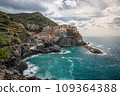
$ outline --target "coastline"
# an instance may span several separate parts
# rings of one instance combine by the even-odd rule
[[[0,70],[2,75],[3,74],[5,75],[0,78],[0,79],[7,80],[43,80],[40,78],[35,77],[37,76],[28,77],[30,76],[24,76],[23,72],[27,69],[28,69],[28,65],[26,61],[26,59],[40,54],[44,54],[53,53],[53,52],[55,53],[59,53],[62,47],[59,46],[54,44],[51,44],[51,46],[45,47],[42,46],[38,44],[27,44],[23,45],[23,43],[20,47],[20,45],[13,47],[9,54],[11,54],[11,56],[9,60],[4,62],[4,63],[8,62],[6,63],[11,65],[9,66],[5,67],[7,68],[2,68],[5,70]],[[90,46],[88,46],[84,41],[83,46],[81,43],[80,47],[83,47],[87,49],[92,53],[98,54],[102,54],[103,52],[98,49],[94,48]],[[36,48],[34,49],[30,48],[33,47],[36,46]],[[91,51],[91,50],[95,50],[96,51]],[[44,80],[48,80],[47,78]],[[73,45],[69,46],[70,47]]]
[[[10,57],[8,60],[3,60],[2,64],[3,66],[4,64],[3,68],[0,68],[1,70],[0,69],[1,74],[0,75],[0,79],[5,80],[42,80],[42,79],[35,76],[30,77],[28,76],[24,76],[23,72],[27,69],[28,69],[28,65],[26,61],[26,59],[40,54],[43,54],[54,53],[52,52],[57,53],[61,52],[61,48],[68,47],[76,46],[74,45],[64,46],[60,46],[55,44],[49,43],[46,44],[46,47],[39,44],[38,43],[34,44],[26,43],[27,44],[23,44],[14,46],[13,45],[9,51]],[[83,47],[87,49],[92,53],[97,54],[102,54],[104,53],[100,50],[87,45],[85,42],[82,42],[82,43],[75,45],[77,46]],[[47,78],[44,80],[48,80]],[[5,63],[7,65],[4,65]],[[34,50],[33,48],[34,46]]]
[[[42,54],[61,54],[62,53],[62,54],[66,54],[67,53],[67,51],[60,51],[61,52],[39,53],[39,54],[35,54],[29,57],[25,58],[24,60],[26,60],[27,58],[32,58],[38,56],[38,55],[42,55]],[[91,54],[97,54],[97,55],[100,54],[100,55],[103,54],[104,52],[98,49],[94,48],[91,46],[85,45],[88,46],[88,48],[90,47],[91,48],[92,47],[92,49],[97,50],[98,52],[96,53],[96,51],[95,52],[93,52],[88,49]],[[84,44],[83,46],[77,46],[77,47],[84,47],[85,48],[84,46],[85,46]],[[73,46],[69,46],[69,47],[73,47]],[[65,48],[65,47],[62,47],[62,48]],[[68,46],[67,46],[68,47]],[[86,49],[87,49],[87,48]],[[29,75],[28,76],[29,76]]]
[[[20,46],[21,45],[15,46],[10,46],[12,47],[9,51],[10,57],[7,61],[7,59],[5,60],[1,60],[0,63],[1,64],[0,69],[0,80],[40,80],[42,79],[35,77],[37,76],[27,77],[23,75],[23,71],[27,69],[28,68],[28,64],[25,61],[25,59],[30,57],[31,56],[36,55],[42,53],[42,54],[54,52],[60,52],[60,47],[53,45],[55,46],[51,46],[48,48],[44,48],[34,49],[34,50],[29,48],[33,47],[32,46],[28,44],[27,44]],[[37,44],[36,45],[37,47]]]

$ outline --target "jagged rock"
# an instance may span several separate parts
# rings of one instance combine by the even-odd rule
[[[60,48],[61,49],[59,46],[55,45],[53,46],[52,46],[48,49],[52,52],[60,52]]]
[[[98,54],[102,54],[104,53],[100,50],[92,47],[93,46],[88,46],[87,44],[82,47],[85,47],[87,49],[92,53]]]
[[[38,45],[35,47],[38,49],[43,49],[44,47],[44,45],[42,44]]]
[[[26,77],[20,73],[16,70],[6,70],[8,69],[1,70],[0,68],[0,80],[43,80],[39,78],[38,78],[35,76],[30,77]]]
[[[23,53],[22,51],[21,58],[23,59],[32,55],[33,53],[30,49],[26,49],[26,51],[25,49]]]
[[[89,51],[92,53],[101,54],[104,53],[102,51],[98,49],[93,48]]]
[[[23,74],[23,71],[27,69],[28,67],[28,65],[25,61],[21,61],[19,65],[18,64],[18,69],[21,74]]]
[[[67,38],[69,37],[60,37],[59,39],[55,44],[59,45],[57,46],[66,47],[77,46],[81,46],[85,43],[82,41],[82,38],[78,38],[80,39],[78,40],[72,37]]]
[[[5,69],[4,70],[0,70],[0,80],[26,80],[26,77],[21,74],[17,71],[15,70],[13,71]]]
[[[53,46],[55,45],[51,42],[44,42],[44,48],[50,48],[48,47]]]

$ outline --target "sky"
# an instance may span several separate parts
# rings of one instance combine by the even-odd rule
[[[57,23],[61,25],[62,24],[68,24],[77,27],[79,32],[84,36],[120,36],[120,0],[0,0],[0,10],[4,12],[11,13],[21,13],[25,12],[26,13],[39,12],[46,16],[47,17],[53,20]]]

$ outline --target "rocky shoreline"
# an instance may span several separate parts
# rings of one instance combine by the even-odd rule
[[[59,46],[52,43],[45,43],[44,46],[40,44],[37,45],[37,43],[34,49],[32,49],[30,48],[34,46],[34,44],[28,44],[30,43],[26,44],[19,46],[21,45],[17,46],[11,46],[11,49],[9,49],[10,58],[7,60],[1,60],[0,63],[1,64],[0,69],[0,80],[41,80],[41,78],[37,78],[36,76],[28,77],[23,75],[23,71],[27,69],[28,68],[28,64],[26,63],[24,59],[33,55],[36,55],[40,53],[44,54],[54,52],[60,52],[61,47],[59,47]],[[102,54],[103,52],[98,49],[92,47],[87,45],[86,43],[83,43],[80,45],[86,48],[92,53],[98,54]],[[48,80],[47,77],[46,80]]]
[[[47,53],[56,52],[60,52],[60,47],[56,45],[52,45],[45,48],[42,46],[37,46],[36,49],[29,49],[34,45],[30,44],[25,44],[23,45],[11,46],[10,50],[9,48],[9,52],[10,56],[9,59],[1,60],[0,63],[0,80],[41,80],[41,79],[36,77],[36,76],[31,77],[27,77],[23,75],[23,71],[27,69],[28,68],[28,64],[24,61],[24,59],[33,55],[35,55],[41,53],[45,53],[43,54]]]

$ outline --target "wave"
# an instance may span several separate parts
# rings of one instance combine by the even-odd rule
[[[83,60],[82,58],[76,57],[60,57],[63,59],[68,59],[68,60],[72,59]]]
[[[50,54],[67,54],[72,52],[67,50],[62,50],[61,52],[55,53],[57,52],[47,53]],[[23,61],[26,61],[27,59],[31,59],[40,55],[43,55],[41,53],[39,54],[30,56],[24,59]]]
[[[94,45],[94,42],[85,42],[90,46]]]
[[[109,54],[103,51],[103,54],[99,54],[97,55],[104,56],[102,55],[107,55]]]
[[[103,48],[103,45],[97,45],[98,48]]]
[[[51,80],[49,79],[54,78],[49,71],[46,71],[44,77],[42,74],[38,74],[38,77],[44,79],[42,80],[47,79]]]
[[[49,54],[58,54],[62,52],[53,52],[51,53],[46,53]]]
[[[61,57],[63,59],[66,57]]]
[[[67,58],[73,59],[77,59],[82,60],[82,58],[76,57],[77,58],[73,57],[69,57]]]
[[[33,64],[29,62],[27,62],[28,66],[28,67],[29,68],[22,73],[26,76],[33,76],[37,73],[38,67]]]
[[[99,44],[101,45],[99,45],[93,42],[89,42],[89,45],[87,41],[88,46],[90,46],[100,48],[104,48],[104,45]]]
[[[112,48],[107,48],[108,53],[111,49]]]
[[[98,45],[97,47],[105,50],[106,51],[100,50],[103,51],[103,54],[100,55],[107,55],[107,53],[105,51],[109,52],[111,48],[107,48],[103,46],[105,45]]]
[[[67,54],[72,52],[67,50],[62,50],[61,52],[57,52],[47,53],[50,54]],[[42,55],[42,54],[41,53],[41,55]]]
[[[73,61],[70,59],[67,60],[71,63],[70,69],[70,73],[72,77],[72,79],[74,79],[73,72],[72,74],[74,63],[73,65]]]
[[[26,61],[27,59],[31,59],[40,55],[43,55],[41,54],[36,54],[38,55],[33,55],[26,58],[23,60]]]
[[[59,53],[62,54],[67,54],[72,52],[67,50],[63,50]]]
[[[109,51],[111,48],[108,48]]]

